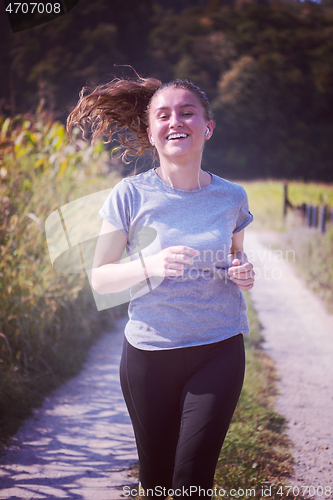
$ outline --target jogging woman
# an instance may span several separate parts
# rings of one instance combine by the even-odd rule
[[[92,278],[93,287],[100,294],[121,292],[130,289],[129,320],[125,328],[125,335],[120,371],[122,390],[134,428],[140,464],[139,478],[143,489],[142,498],[200,499],[211,498],[216,464],[242,388],[245,366],[243,335],[249,333],[246,304],[242,292],[253,288],[254,271],[243,250],[244,228],[254,219],[249,210],[247,196],[243,188],[201,168],[203,147],[213,134],[214,124],[206,95],[190,82],[177,80],[163,85],[154,78],[132,80],[117,80],[93,89],[83,89],[78,104],[68,118],[68,132],[76,125],[84,131],[87,124],[91,126],[93,140],[107,134],[110,141],[117,135],[124,148],[124,155],[140,155],[148,150],[153,151],[156,159],[148,171],[122,179],[113,189],[100,210],[103,220],[101,234],[96,248]],[[121,262],[125,248],[132,259],[128,262]]]

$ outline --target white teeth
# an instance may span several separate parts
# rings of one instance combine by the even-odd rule
[[[187,134],[181,133],[174,133],[176,134],[172,134],[167,137],[168,140],[180,138],[186,138],[187,136]]]

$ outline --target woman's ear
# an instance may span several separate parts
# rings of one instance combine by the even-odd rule
[[[214,124],[213,120],[210,120],[207,124],[207,134],[206,132],[205,138],[206,140],[210,139],[213,134],[214,126]]]
[[[147,133],[149,141],[153,147],[154,145],[155,147],[155,145],[154,141],[151,135],[151,133],[149,127],[147,127]]]

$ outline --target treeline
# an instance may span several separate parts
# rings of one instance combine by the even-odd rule
[[[320,3],[285,0],[274,1],[258,0],[225,0],[168,2],[164,0],[112,0],[82,0],[70,13],[45,25],[12,35],[7,20],[2,15],[1,58],[2,78],[0,84],[3,114],[11,114],[34,110],[40,101],[54,114],[54,118],[64,121],[82,86],[102,83],[116,76],[134,76],[132,69],[113,65],[131,65],[140,75],[157,77],[165,81],[175,77],[190,79],[206,91],[211,100],[217,127],[205,151],[205,168],[225,177],[237,179],[265,177],[326,181],[333,181],[333,63],[333,1],[325,0]]]

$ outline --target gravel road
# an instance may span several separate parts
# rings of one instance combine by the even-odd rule
[[[93,348],[83,371],[47,398],[43,407],[35,411],[33,417],[27,420],[13,440],[9,450],[1,459],[0,480],[0,499],[42,499],[121,500],[122,485],[137,483],[128,473],[128,467],[137,460],[133,432],[120,389],[118,372],[125,319],[117,320],[115,331],[104,336]],[[287,260],[281,260],[281,253],[267,246],[267,234],[247,231],[245,244],[246,250],[256,269],[256,284],[251,294],[264,330],[265,348],[277,364],[280,394],[277,401],[278,411],[289,419],[288,435],[294,444],[295,472],[290,484],[300,488],[297,498],[301,499],[306,487],[313,487],[308,492],[314,500],[333,498],[333,316],[328,314],[319,299],[307,289],[296,275],[292,262],[293,254],[283,255]]]
[[[121,391],[118,374],[124,327],[128,319],[121,318],[112,332],[104,335],[92,349],[89,358],[80,374],[61,387],[51,396],[47,398],[43,407],[35,411],[33,417],[27,420],[15,437],[9,450],[0,460],[2,464],[0,471],[0,498],[16,500],[29,499],[41,499],[120,500],[123,485],[137,483],[134,479],[128,475],[128,467],[137,460],[136,446],[131,424]]]
[[[314,499],[333,498],[333,315],[328,314],[320,299],[304,285],[302,281],[295,273],[294,260],[298,257],[292,252],[283,253],[267,246],[268,241],[274,242],[272,235],[247,231],[245,243],[246,250],[256,269],[256,283],[251,293],[263,330],[265,341],[264,347],[276,363],[280,380],[279,386],[280,394],[277,401],[278,411],[288,419],[289,423],[287,434],[294,444],[295,471],[291,482],[297,497],[302,498],[302,493],[307,493]]]

